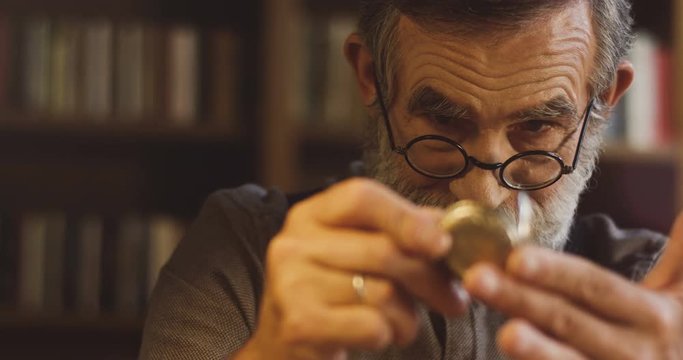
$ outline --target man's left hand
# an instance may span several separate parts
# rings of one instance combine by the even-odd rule
[[[581,258],[543,249],[527,247],[516,250],[510,257],[504,272],[485,264],[476,265],[465,275],[464,286],[472,295],[491,307],[507,315],[510,319],[498,332],[498,343],[503,352],[515,359],[683,359],[683,214],[676,222],[666,249],[657,265],[641,283],[637,284]]]

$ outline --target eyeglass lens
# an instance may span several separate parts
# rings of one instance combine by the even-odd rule
[[[434,139],[423,139],[412,144],[406,151],[406,157],[411,165],[427,175],[441,177],[458,176],[467,166],[466,154],[458,147],[444,140]],[[542,187],[555,181],[562,175],[563,167],[561,161],[549,155],[531,154],[517,158],[506,164],[501,170],[503,180],[509,185],[515,188],[524,189]]]
[[[549,184],[555,181],[561,176],[563,168],[562,164],[556,159],[547,155],[527,155],[510,162],[502,171],[502,176],[505,182],[514,188],[541,187]]]

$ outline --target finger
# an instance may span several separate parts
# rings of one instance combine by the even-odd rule
[[[613,325],[600,321],[592,315],[579,309],[569,301],[563,298],[529,286],[519,283],[504,275],[494,267],[489,265],[476,265],[465,274],[464,287],[474,296],[493,308],[511,317],[525,318],[537,327],[591,357],[604,359],[623,358],[628,354],[620,353],[626,346],[616,350],[613,344],[622,342],[626,337],[625,331]]]
[[[300,273],[305,275],[299,276],[297,283],[289,283],[284,286],[291,290],[284,293],[291,306],[301,306],[302,299],[315,299],[326,308],[335,309],[352,305],[365,305],[373,307],[386,317],[387,322],[391,325],[395,343],[402,346],[412,343],[417,335],[420,324],[414,302],[405,292],[390,282],[380,278],[369,276],[364,276],[364,293],[361,297],[355,290],[352,284],[353,274],[321,268],[311,265],[301,269]]]
[[[320,308],[310,308],[305,314],[296,312],[285,313],[282,322],[282,326],[284,341],[293,348],[301,345],[311,345],[323,348],[337,348],[376,351],[384,349],[393,342],[394,336],[391,326],[380,312],[370,306],[359,305],[348,307],[338,308],[333,310]]]
[[[307,241],[304,248],[310,260],[321,265],[351,273],[367,274],[386,278],[398,284],[409,293],[422,301],[428,306],[439,312],[449,315],[459,315],[465,312],[469,303],[469,299],[463,291],[454,286],[447,272],[443,271],[430,262],[409,256],[401,251],[386,235],[348,230],[321,232],[315,241]]]
[[[326,311],[324,315],[313,316],[309,313],[301,320],[285,320],[282,327],[285,331],[285,340],[290,346],[305,345],[317,345],[323,348],[347,348],[359,350],[378,351],[383,349],[393,343],[400,345],[407,345],[407,342],[403,343],[396,337],[400,335],[394,332],[394,328],[386,317],[375,308],[367,306],[355,306],[346,308],[338,308]]]
[[[559,253],[555,251],[532,247],[524,247],[513,252],[508,259],[506,270],[516,277],[536,286],[560,294],[606,318],[623,322],[642,325],[651,325],[654,313],[659,305],[657,298],[654,294],[618,275],[608,271],[582,258]]]
[[[305,218],[315,220],[325,225],[340,227],[352,227],[383,232],[389,234],[399,247],[405,251],[432,258],[437,258],[443,256],[451,245],[450,237],[439,226],[440,217],[438,213],[418,207],[378,182],[366,179],[353,179],[334,186],[329,190],[314,197],[299,208]]]
[[[661,289],[666,288],[675,283],[680,283],[683,278],[683,251],[683,212],[675,221],[669,240],[663,253],[661,258],[656,265],[643,281],[643,285],[652,289]]]
[[[497,338],[497,342],[502,351],[507,355],[514,359],[535,360],[555,359],[560,360],[583,360],[587,358],[576,350],[549,337],[541,332],[525,321],[520,319],[512,319],[499,330]]]
[[[371,306],[377,309],[383,314],[387,321],[391,326],[393,335],[393,339],[395,343],[401,346],[407,346],[415,340],[420,326],[420,322],[415,304],[405,293],[389,282],[368,278],[372,281],[366,283],[365,291],[366,295],[365,299],[361,300],[363,304]]]
[[[366,304],[372,306],[380,311],[392,328],[393,338],[394,343],[400,346],[406,346],[412,343],[416,339],[420,325],[420,321],[415,304],[407,297],[393,286],[388,285],[381,290],[371,287],[367,289],[370,295]]]

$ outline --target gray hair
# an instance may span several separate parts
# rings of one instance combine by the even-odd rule
[[[423,24],[441,24],[457,31],[494,30],[509,27],[520,27],[553,9],[564,7],[577,1],[590,1],[597,42],[596,67],[590,79],[590,84],[593,95],[598,96],[612,85],[618,65],[630,49],[633,39],[631,5],[630,0],[576,0],[572,1],[560,0],[361,0],[359,31],[377,63],[375,67],[377,77],[388,105],[393,103],[394,95],[393,83],[395,74],[398,44],[397,28],[400,15],[405,14]],[[597,113],[604,113],[601,99],[597,98]]]

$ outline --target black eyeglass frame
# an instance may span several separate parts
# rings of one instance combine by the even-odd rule
[[[462,145],[446,137],[439,135],[425,135],[417,137],[410,141],[403,147],[396,145],[389,117],[389,113],[384,101],[379,82],[375,77],[375,83],[378,99],[383,116],[389,139],[392,152],[403,156],[408,165],[415,171],[422,175],[433,179],[442,180],[446,180],[458,178],[463,176],[470,170],[472,165],[485,170],[498,171],[498,177],[502,185],[507,188],[514,190],[532,191],[542,189],[550,186],[556,183],[562,176],[570,174],[574,172],[577,166],[583,139],[587,129],[587,124],[593,109],[595,101],[594,97],[591,98],[585,110],[582,121],[583,121],[573,161],[571,165],[566,165],[561,156],[555,152],[542,150],[532,150],[519,153],[511,157],[503,163],[488,163],[482,162],[473,157],[468,154]],[[416,166],[410,159],[408,152],[411,147],[417,143],[426,140],[434,140],[446,142],[458,149],[465,159],[465,163],[462,169],[455,174],[449,175],[443,175],[431,174]],[[561,169],[556,178],[548,180],[547,182],[534,186],[521,186],[510,184],[503,175],[506,168],[515,161],[523,157],[540,155],[550,157],[559,163]]]

